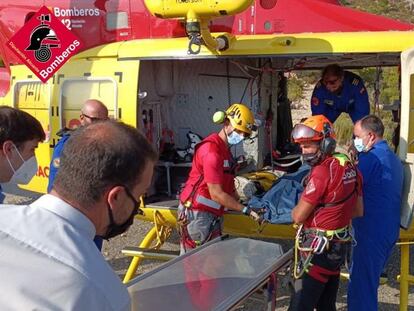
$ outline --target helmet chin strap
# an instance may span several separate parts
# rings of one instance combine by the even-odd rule
[[[226,126],[223,126],[222,130],[221,131],[223,132],[227,145],[228,143],[228,135],[226,130]]]

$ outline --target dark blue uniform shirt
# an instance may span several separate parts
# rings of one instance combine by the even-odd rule
[[[353,248],[347,299],[349,311],[378,311],[378,291],[380,275],[384,268],[399,234],[400,214],[400,209],[402,197],[403,179],[403,167],[400,160],[392,151],[384,140],[375,144],[371,150],[359,154],[358,168],[363,176],[363,191],[364,213],[363,217],[354,218],[352,224],[355,231],[354,237],[356,241]]]
[[[50,165],[49,180],[47,190],[48,194],[51,190],[60,164],[60,157],[66,142],[69,138],[70,136],[70,132],[64,132],[61,138],[56,145],[54,149]]]
[[[369,114],[370,110],[368,95],[362,79],[357,75],[349,71],[345,71],[342,89],[339,94],[335,94],[329,91],[321,81],[316,85],[311,98],[311,105],[312,115],[317,115],[321,114],[328,118],[333,123],[339,116],[343,112],[348,113],[354,123],[363,117]]]
[[[353,225],[357,238],[363,238],[369,236],[380,240],[383,239],[385,243],[394,244],[399,237],[400,210],[402,197],[403,181],[403,167],[400,160],[389,147],[386,141],[382,140],[374,145],[372,149],[367,152],[363,152],[359,154],[358,167],[363,177],[363,188],[364,216],[353,219]]]
[[[2,194],[2,189],[0,185],[0,204],[3,203],[5,197],[3,193]]]

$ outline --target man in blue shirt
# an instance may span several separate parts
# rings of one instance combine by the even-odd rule
[[[91,124],[92,122],[99,121],[108,120],[108,111],[105,105],[101,101],[94,99],[88,99],[84,104],[81,110],[80,120],[81,126],[85,126]],[[57,134],[61,138],[55,147],[53,153],[50,165],[49,180],[47,191],[48,193],[52,190],[55,178],[59,168],[60,164],[60,157],[62,153],[63,149],[73,130],[71,129],[65,128],[60,130]],[[95,237],[94,241],[97,246],[100,251],[102,247],[102,238],[98,237]]]
[[[10,107],[4,106],[0,106],[0,183],[28,184],[36,173],[38,168],[35,156],[35,150],[40,142],[45,139],[45,134],[39,121],[25,111],[20,110]],[[0,186],[0,203],[3,202],[4,196],[1,192]]]
[[[348,292],[348,310],[353,311],[357,310],[378,311],[378,291],[380,276],[383,269],[399,236],[400,213],[403,185],[403,167],[400,160],[389,147],[383,138],[384,128],[382,121],[377,116],[368,115],[357,122],[354,127],[354,144],[359,154],[358,167],[363,176],[363,183],[362,187],[364,206],[364,216],[353,220],[356,244],[353,248],[352,262]]]
[[[339,116],[343,112],[348,113],[354,123],[363,117],[369,114],[370,110],[368,95],[362,79],[357,75],[348,71],[344,71],[338,64],[333,64],[325,67],[322,73],[322,78],[317,84],[314,89],[311,100],[311,105],[312,115],[317,115],[321,114],[328,118],[333,123]]]

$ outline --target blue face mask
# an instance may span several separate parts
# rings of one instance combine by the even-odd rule
[[[228,144],[231,145],[236,145],[243,141],[244,137],[243,135],[238,133],[235,131],[232,132],[232,133],[227,136]]]
[[[366,147],[363,142],[362,138],[355,138],[354,141],[354,145],[356,149],[358,152],[362,152],[365,151]]]

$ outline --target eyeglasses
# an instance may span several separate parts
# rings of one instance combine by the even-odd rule
[[[80,118],[87,118],[91,120],[91,122],[94,122],[106,120],[106,117],[105,119],[96,117],[93,117],[83,113],[80,116]]]
[[[142,209],[140,209],[141,204],[135,198],[132,194],[128,187],[124,185],[123,186],[128,197],[133,201],[134,205],[134,215],[139,214],[139,215],[143,215],[144,213]]]

